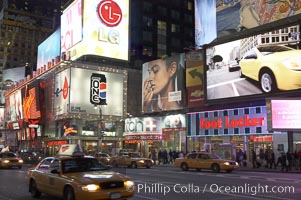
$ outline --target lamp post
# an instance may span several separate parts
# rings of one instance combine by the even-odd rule
[[[101,105],[96,106],[95,104],[94,109],[97,109],[98,107],[99,111],[99,118],[98,129],[97,133],[98,137],[98,152],[101,152],[102,150],[102,141],[103,137],[102,122],[102,110]]]

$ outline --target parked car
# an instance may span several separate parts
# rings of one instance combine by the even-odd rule
[[[252,49],[245,54],[239,63],[241,69],[240,74],[241,78],[245,76],[256,81],[258,81],[263,92],[267,93],[274,92],[278,90],[293,90],[301,88],[301,50],[298,50],[284,46],[278,45],[266,45],[264,46],[259,46]]]
[[[133,167],[131,168],[143,167],[150,168],[154,163],[155,162],[151,159],[142,157],[136,152],[122,152],[117,155],[111,157],[109,163],[111,165],[114,167],[122,166]]]
[[[6,151],[7,152],[1,152],[0,155],[0,168],[17,168],[21,169],[23,165],[23,160],[16,154],[15,153]]]
[[[240,67],[237,60],[230,60],[228,63],[228,71],[230,72],[237,71],[241,68]]]
[[[85,156],[83,152],[75,150],[74,145],[68,144],[70,145],[62,145],[60,152],[63,153],[53,157],[46,157],[38,164],[33,168],[28,170],[28,177],[29,191],[32,197],[37,198],[43,193],[56,197],[68,200],[79,200],[83,199],[87,200],[112,199],[126,199],[131,197],[135,194],[133,180],[127,176],[113,171],[107,166],[102,164],[95,158],[91,156]],[[74,148],[74,152],[70,155],[67,153],[73,151]]]
[[[180,168],[184,171],[186,171],[190,169],[195,169],[199,171],[203,169],[211,170],[215,172],[219,172],[222,170],[224,170],[229,173],[233,171],[235,169],[239,167],[238,163],[236,161],[223,159],[218,156],[218,155],[210,153],[204,152],[197,152],[195,153],[191,153],[187,154],[184,158],[176,158],[175,162],[174,163],[175,166]]]

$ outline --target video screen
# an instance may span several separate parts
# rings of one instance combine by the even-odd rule
[[[213,46],[206,48],[206,96],[206,100],[218,100],[228,98],[244,97],[253,95],[270,96],[285,91],[293,91],[301,88],[301,53],[299,41],[299,33],[300,29],[298,25],[272,31],[262,34]]]

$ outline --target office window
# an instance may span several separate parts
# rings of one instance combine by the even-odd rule
[[[256,113],[261,113],[261,107],[256,107]]]
[[[218,112],[216,110],[214,113],[214,117],[218,117]]]
[[[244,110],[244,114],[250,114],[250,112],[249,108],[245,108]]]
[[[239,134],[239,128],[234,128],[234,134]]]
[[[171,24],[171,32],[173,33],[180,32],[180,26],[176,24]]]
[[[145,16],[143,16],[143,22],[144,26],[148,27],[152,27],[153,25],[152,20],[153,19]]]
[[[256,127],[256,133],[262,133],[262,127]]]
[[[233,113],[234,111],[234,115],[238,115],[238,109],[234,109]]]
[[[208,112],[205,112],[204,114],[205,118],[208,118]]]
[[[224,129],[224,135],[228,135],[229,131],[228,129]]]
[[[209,130],[206,129],[205,131],[205,135],[209,135]]]
[[[143,31],[142,35],[143,41],[152,42],[152,33],[148,31]]]
[[[223,116],[228,116],[228,111],[226,110],[223,111]]]
[[[214,135],[218,135],[218,129],[214,129]]]
[[[167,9],[165,7],[159,6],[158,8],[158,12],[161,16],[162,15],[166,16],[167,14]]]
[[[180,13],[179,12],[175,10],[171,10],[171,18],[177,20],[181,19],[180,18]]]
[[[250,132],[250,128],[245,128],[245,134],[249,134]]]

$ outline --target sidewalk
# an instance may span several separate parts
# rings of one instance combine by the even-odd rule
[[[291,167],[293,168],[289,171],[287,172],[284,170],[285,171],[281,171],[282,166],[281,168],[279,165],[276,169],[272,168],[273,169],[261,167],[257,168],[253,168],[252,165],[247,165],[246,167],[242,166],[235,170],[240,171],[245,171],[262,172],[267,172],[282,173],[300,173],[301,175],[301,170],[296,170],[295,167]],[[172,164],[161,164],[159,165],[155,165],[155,167],[176,167]]]

